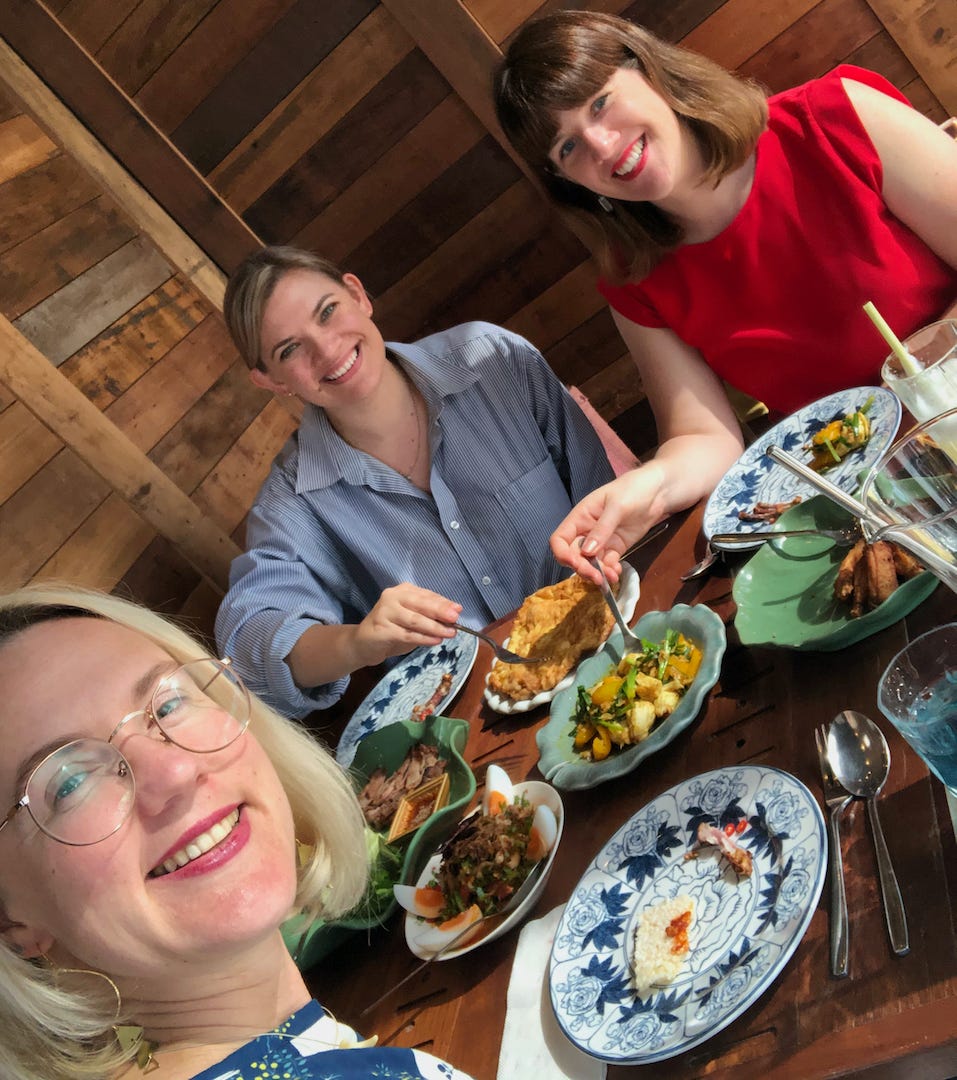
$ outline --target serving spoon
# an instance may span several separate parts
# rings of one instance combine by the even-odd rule
[[[886,782],[890,765],[890,752],[883,734],[878,726],[864,714],[846,709],[833,719],[828,736],[828,755],[837,779],[852,794],[866,800],[876,854],[885,915],[892,948],[898,956],[909,952],[909,938],[901,894],[880,823],[876,800]]]

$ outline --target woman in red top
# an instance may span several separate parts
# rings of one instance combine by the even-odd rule
[[[957,145],[879,76],[851,66],[772,98],[704,58],[661,41],[626,20],[594,12],[555,12],[524,27],[512,43],[496,80],[496,105],[501,125],[515,148],[536,172],[563,216],[591,250],[602,272],[600,288],[637,366],[657,421],[660,447],[652,460],[597,490],[576,506],[551,537],[555,557],[591,578],[597,576],[579,552],[601,555],[608,569],[617,570],[617,556],[658,520],[707,494],[742,450],[739,428],[720,382],[722,378],[785,413],[835,390],[878,381],[886,349],[860,308],[870,299],[901,336],[953,310],[957,289]]]

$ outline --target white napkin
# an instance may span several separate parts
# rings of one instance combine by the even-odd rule
[[[560,905],[541,918],[531,921],[522,929],[514,959],[507,997],[507,1009],[497,1074],[498,1080],[514,1080],[515,1076],[533,1077],[537,1080],[602,1080],[606,1074],[606,1064],[586,1055],[571,1043],[560,1029],[551,1009],[548,981],[548,962],[554,936],[559,924],[564,905]]]

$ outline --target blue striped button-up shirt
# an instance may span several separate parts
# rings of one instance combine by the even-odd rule
[[[577,501],[614,475],[596,433],[540,354],[526,340],[490,324],[472,322],[408,345],[387,344],[388,350],[420,389],[428,406],[432,490],[425,493],[388,466],[341,440],[321,410],[308,405],[301,425],[275,461],[250,513],[247,535],[248,551],[232,563],[229,591],[217,617],[216,638],[252,688],[282,712],[299,717],[330,704],[342,694],[349,680],[304,690],[295,684],[285,660],[301,634],[312,624],[358,623],[373,607],[384,588],[408,581],[462,603],[462,621],[479,627],[517,607],[528,594],[562,576],[548,548],[549,535]]]

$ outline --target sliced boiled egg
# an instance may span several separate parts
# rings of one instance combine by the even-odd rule
[[[487,768],[485,776],[485,788],[482,804],[482,813],[487,816],[493,816],[499,813],[514,801],[514,789],[509,777],[501,767],[491,763]]]
[[[408,913],[432,920],[437,919],[444,905],[444,896],[440,889],[425,887],[418,887],[409,885],[395,884],[393,890],[397,901]]]
[[[537,862],[546,856],[551,850],[555,843],[558,832],[558,826],[556,816],[549,806],[541,804],[536,807],[532,822],[526,855],[529,860]]]
[[[430,923],[416,929],[416,943],[424,950],[436,952],[446,946],[471,924],[476,923],[483,917],[479,906],[474,904],[465,911],[451,918],[440,923]],[[457,945],[464,947],[469,937],[465,935]]]

